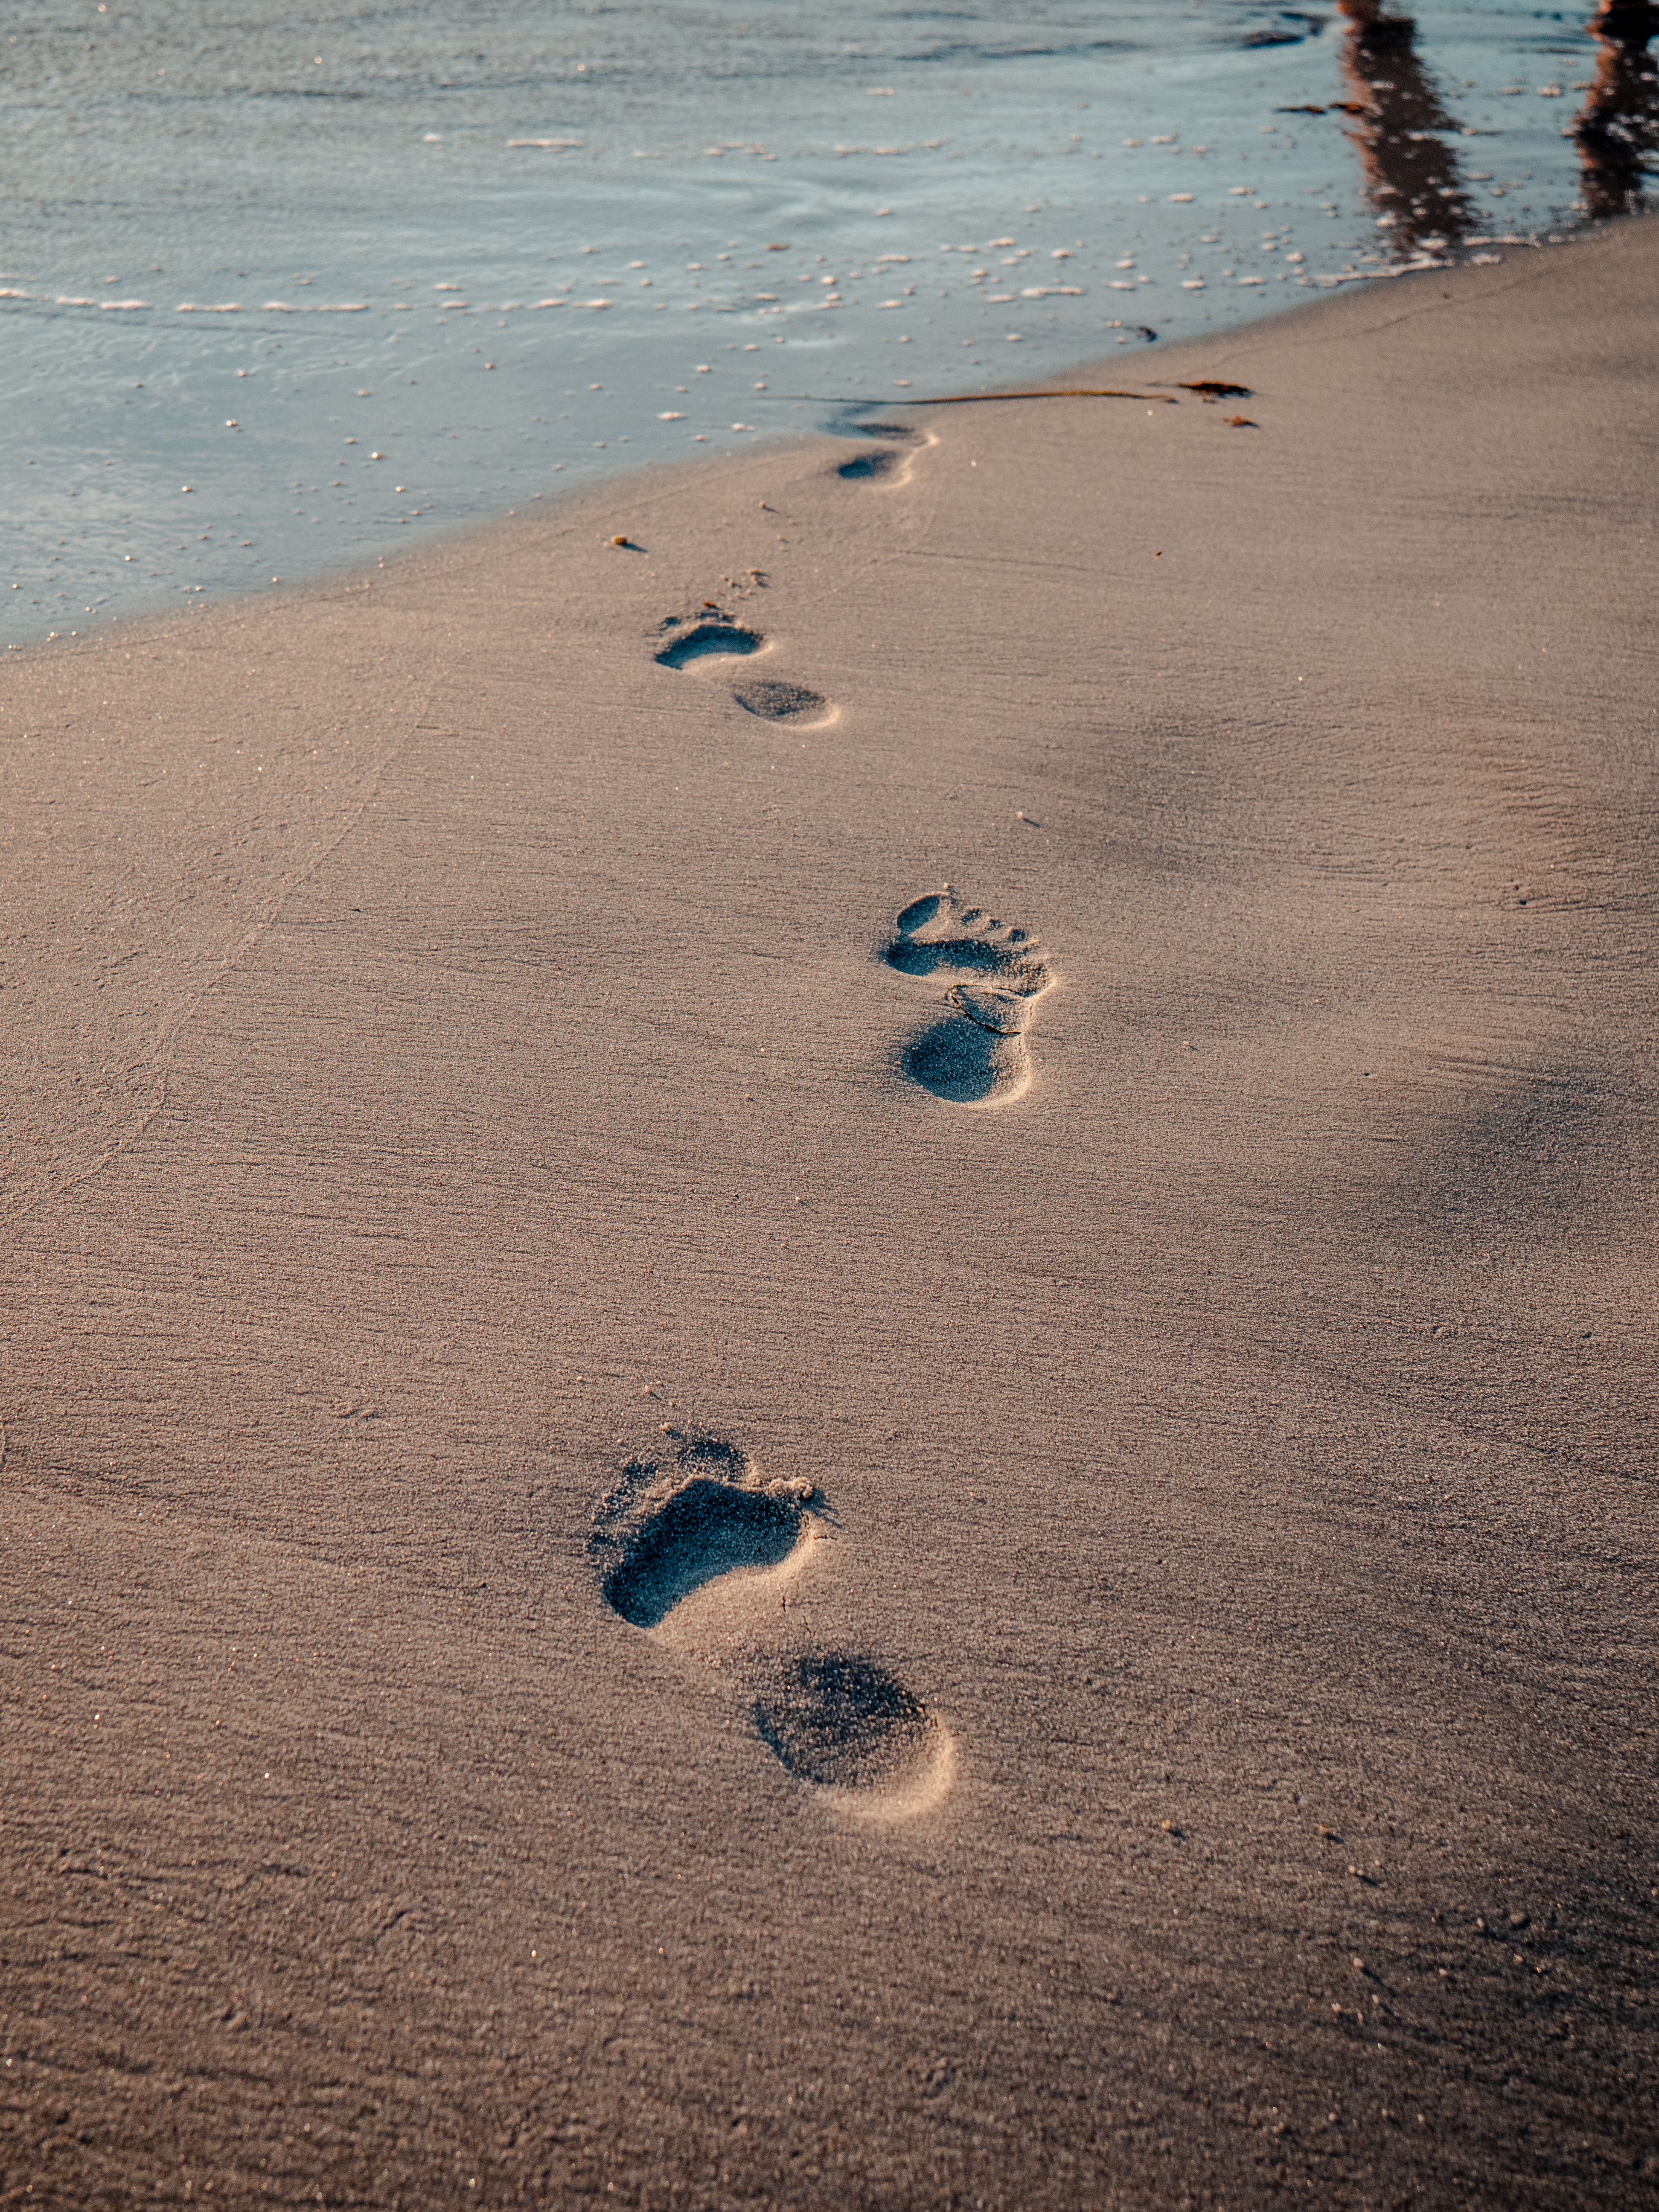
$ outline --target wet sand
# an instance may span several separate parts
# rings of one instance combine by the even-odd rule
[[[335,587],[8,659],[3,671],[5,1790],[0,1806],[0,2203],[711,2205],[1636,2204],[1655,2186],[1655,1983],[1653,471],[1659,228],[1636,222],[1579,246],[1342,296],[1163,360],[1146,398],[915,409],[858,445],[819,438],[649,477]]]

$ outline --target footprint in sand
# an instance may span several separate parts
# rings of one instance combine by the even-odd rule
[[[1025,1038],[1036,1000],[1055,980],[1044,954],[1027,932],[1004,924],[977,908],[959,907],[950,884],[942,892],[917,899],[897,917],[895,936],[883,954],[888,964],[906,975],[950,979],[944,1000],[954,1010],[913,1040],[902,1056],[903,1073],[934,1096],[957,1103],[981,1105],[1006,1103],[1027,1088],[1032,1073]]]
[[[832,718],[830,703],[824,696],[807,688],[780,680],[741,683],[734,686],[732,696],[739,706],[750,714],[769,720],[815,726]]]
[[[868,1822],[894,1825],[938,1805],[950,1791],[957,1771],[955,1741],[943,1724],[890,1670],[868,1654],[841,1650],[794,1650],[776,1659],[749,1710],[754,1731],[790,1775],[815,1791],[820,1802]]]
[[[842,480],[852,482],[878,482],[896,486],[908,481],[917,452],[932,441],[905,426],[877,422],[849,425],[842,434],[854,438],[885,441],[836,466],[833,473]]]
[[[669,641],[654,656],[658,665],[679,671],[705,658],[749,656],[761,650],[765,641],[762,634],[724,617],[696,621]]]
[[[797,1569],[813,1534],[811,1486],[800,1482],[760,1482],[739,1448],[713,1439],[669,1431],[662,1461],[630,1463],[597,1515],[592,1553],[601,1570],[601,1592],[614,1610],[636,1627],[653,1630],[704,1586],[734,1573],[772,1585],[774,1596]]]
[[[815,1647],[754,1655],[756,1632],[775,1643],[788,1633],[788,1588],[806,1567],[821,1538],[822,1503],[806,1481],[763,1481],[738,1448],[720,1440],[669,1431],[659,1460],[631,1462],[598,1508],[590,1549],[605,1601],[630,1625],[695,1654],[714,1645],[738,1655],[724,1664],[737,1674],[749,1724],[787,1772],[839,1808],[878,1821],[907,1818],[942,1796],[954,1772],[954,1746],[942,1725],[896,1677],[866,1654]]]
[[[681,671],[702,660],[749,656],[763,650],[767,641],[761,633],[723,616],[697,621],[672,637],[653,656],[659,665]],[[732,687],[733,700],[747,713],[765,720],[811,727],[834,720],[836,712],[825,696],[800,684],[775,679],[739,683]]]

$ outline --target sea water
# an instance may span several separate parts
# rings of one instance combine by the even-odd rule
[[[1127,380],[1157,378],[1158,349],[1335,286],[1505,253],[1639,204],[1656,129],[1644,22],[1481,0],[1385,9],[1363,0],[1285,9],[1245,0],[959,0],[934,6],[617,0],[581,9],[534,0],[314,0],[304,13],[264,0],[15,0],[0,32],[0,154],[8,214],[0,258],[0,401],[6,535],[0,630],[9,647],[371,562],[443,529],[526,507],[606,472],[858,419],[857,410],[1036,380],[1107,354]]]

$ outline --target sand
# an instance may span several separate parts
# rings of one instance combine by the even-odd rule
[[[899,436],[801,441],[609,489],[362,578],[6,658],[3,684],[4,1801],[0,1805],[0,2203],[925,2207],[1638,2204],[1655,2189],[1655,1037],[1653,489],[1659,227],[1635,222],[1575,246],[1346,295],[1141,366],[1149,397],[884,410]]]

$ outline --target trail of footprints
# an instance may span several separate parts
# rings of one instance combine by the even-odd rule
[[[869,1653],[788,1640],[791,1586],[807,1574],[823,1533],[828,1508],[810,1483],[763,1480],[734,1443],[670,1428],[659,1457],[630,1462],[596,1510],[589,1550],[605,1601],[630,1626],[697,1654],[732,1653],[750,1728],[789,1774],[848,1812],[884,1821],[906,1819],[940,1801],[954,1777],[955,1747],[945,1728],[890,1669]],[[948,1012],[914,1039],[901,1058],[905,1073],[934,1096],[959,1103],[981,1104],[1017,1096],[1030,1079],[1025,1035],[1034,1003],[1054,981],[1046,956],[1028,933],[959,902],[950,884],[903,908],[883,957],[904,976],[945,981]]]
[[[811,1641],[791,1642],[790,1588],[808,1572],[829,1520],[826,1501],[805,1481],[764,1480],[735,1443],[670,1428],[657,1458],[631,1461],[596,1509],[589,1552],[604,1601],[632,1627],[703,1656],[731,1653],[750,1729],[790,1775],[846,1809],[878,1819],[904,1819],[942,1797],[954,1773],[955,1746],[939,1718],[873,1655]],[[1046,955],[1028,933],[958,902],[951,884],[904,908],[882,956],[899,975],[945,983],[944,1012],[902,1049],[903,1073],[933,1097],[965,1106],[1006,1103],[1026,1089],[1031,1073],[1026,1037],[1035,1003],[1054,981]],[[767,648],[764,635],[712,604],[690,621],[668,618],[655,661],[672,671],[753,657]],[[776,678],[734,683],[732,696],[744,711],[769,720],[816,726],[835,718],[830,701],[807,686]],[[843,481],[903,483],[921,439],[896,425],[862,424],[857,434],[883,441],[836,467]]]
[[[954,1757],[949,1733],[907,1687],[872,1655],[790,1638],[788,1595],[810,1571],[829,1516],[824,1500],[804,1480],[764,1480],[738,1447],[717,1438],[670,1429],[658,1459],[631,1462],[596,1510],[590,1552],[604,1598],[633,1626],[704,1657],[718,1653],[744,1705],[747,1725],[789,1774],[848,1811],[878,1820],[902,1819],[937,1800],[949,1785]]]
[[[764,635],[711,602],[693,618],[665,617],[660,632],[663,641],[653,656],[658,665],[679,672],[705,662],[722,663],[756,655],[769,649]],[[802,684],[775,678],[734,682],[731,695],[741,709],[763,720],[809,728],[826,726],[836,719],[836,708],[823,694]],[[859,424],[852,435],[881,441],[835,467],[834,475],[848,482],[878,482],[896,487],[908,480],[916,452],[929,440],[903,426],[884,423]]]

